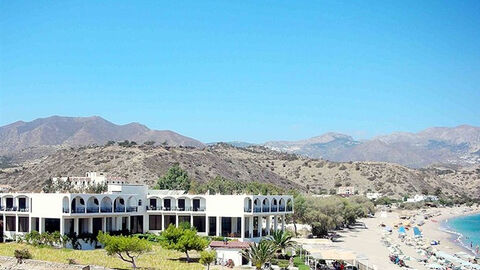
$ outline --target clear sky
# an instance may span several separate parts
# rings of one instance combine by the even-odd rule
[[[332,131],[347,133],[357,138],[365,138],[394,131],[418,131],[431,126],[480,125],[480,1],[199,1],[14,1],[0,0],[0,125],[54,115],[77,116],[99,115],[117,124],[140,122],[154,129],[169,129],[205,142],[238,140],[254,142],[283,139],[301,139]]]

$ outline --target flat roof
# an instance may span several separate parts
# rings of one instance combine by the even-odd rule
[[[249,242],[231,241],[223,242],[225,241],[213,241],[210,243],[210,247],[215,248],[223,248],[242,249],[246,249],[250,247],[250,243]]]

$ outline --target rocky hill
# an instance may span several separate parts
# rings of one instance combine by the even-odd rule
[[[61,149],[46,157],[29,161],[17,166],[0,170],[0,184],[9,184],[19,190],[40,190],[45,180],[51,177],[62,175],[66,176],[82,175],[87,171],[104,171],[117,176],[125,177],[130,183],[145,183],[151,185],[166,172],[169,167],[176,163],[186,170],[193,179],[202,182],[219,176],[238,181],[255,181],[272,183],[280,186],[318,193],[326,192],[341,185],[353,185],[361,192],[369,190],[382,192],[389,195],[416,194],[426,190],[432,194],[439,187],[444,194],[452,195],[480,197],[480,166],[467,169],[437,168],[423,169],[412,169],[398,165],[378,162],[333,162],[277,152],[264,147],[239,148],[224,144],[217,144],[203,148],[148,146],[123,147],[119,146],[96,146]]]
[[[159,144],[164,143],[173,146],[181,146],[204,147],[204,144],[194,139],[189,138],[169,130],[152,130],[141,124],[137,123],[132,123],[124,125],[116,125],[98,116],[88,117],[67,117],[53,116],[46,118],[40,118],[30,122],[19,121],[5,126],[0,127],[0,155],[16,155],[26,149],[40,149],[45,153],[51,153],[52,148],[58,148],[58,146],[74,146],[89,145],[93,144],[102,145],[111,140],[116,141],[130,140],[141,144],[146,141],[154,141]]]
[[[336,161],[376,161],[396,163],[415,168],[425,167],[434,164],[454,164],[464,166],[480,164],[480,127],[464,125],[451,128],[444,127],[432,128],[416,133],[400,132],[374,138],[370,140],[358,141],[347,135],[335,133],[329,133],[309,139],[297,141],[274,141],[265,143],[265,146],[275,150],[299,154],[314,158],[321,158]]]

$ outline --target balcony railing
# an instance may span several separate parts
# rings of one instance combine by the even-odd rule
[[[115,211],[116,212],[125,212],[125,207],[123,206],[118,206],[114,209]]]
[[[65,213],[69,213],[70,212],[68,208],[62,208],[62,212]]]
[[[272,212],[277,212],[278,208],[277,206],[272,206],[271,211]]]
[[[199,212],[203,212],[207,209],[204,207],[186,207],[182,208],[178,207],[166,207],[146,206],[146,210],[151,211],[188,211]]]
[[[127,207],[127,212],[137,212],[137,207]]]
[[[250,207],[245,207],[244,210],[244,212],[252,212],[252,208]]]
[[[287,206],[287,211],[290,212],[291,212],[293,208],[291,206]]]
[[[25,207],[20,208],[16,206],[9,207],[1,206],[0,209],[0,211],[12,211],[25,212],[29,212],[29,208]]]
[[[263,209],[262,213],[263,212],[270,212],[270,208],[268,206],[264,206]]]
[[[111,213],[113,209],[110,207],[101,207],[100,211],[103,213]]]
[[[285,210],[285,206],[280,206],[279,209],[280,212],[284,212]]]
[[[99,213],[99,207],[88,207],[87,209],[87,213]]]
[[[253,209],[255,213],[261,212],[262,208],[259,206],[255,206],[257,207],[253,207],[255,208]]]
[[[75,207],[77,208],[72,208],[71,214],[72,213],[85,213],[85,209],[86,211],[85,207]]]

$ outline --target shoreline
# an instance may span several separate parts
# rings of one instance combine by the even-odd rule
[[[428,259],[425,255],[418,252],[418,247],[407,244],[408,241],[402,241],[398,236],[398,229],[393,225],[405,222],[411,219],[401,219],[401,216],[408,216],[414,219],[423,219],[425,215],[429,218],[424,219],[424,224],[419,227],[421,231],[426,245],[437,251],[441,251],[453,255],[462,252],[472,256],[473,252],[457,240],[460,233],[445,227],[445,220],[463,216],[480,214],[480,207],[462,207],[434,208],[411,210],[403,210],[397,209],[390,212],[377,211],[375,217],[371,218],[366,218],[358,221],[365,223],[366,229],[358,228],[342,230],[337,232],[341,235],[340,241],[329,244],[338,249],[354,252],[358,257],[367,258],[371,266],[375,266],[378,269],[389,269],[396,270],[402,268],[392,263],[389,258],[393,248],[385,245],[385,240],[389,241],[393,247],[400,249],[403,255],[409,258],[406,262],[409,266],[419,270],[428,269],[425,264],[421,263],[418,259]],[[383,224],[393,229],[393,233],[385,233],[385,226],[380,226]],[[407,233],[408,238],[413,239],[413,233],[411,228]],[[439,245],[430,245],[431,240],[440,241]]]
[[[448,220],[457,218],[462,217],[469,216],[480,215],[480,209],[476,209],[471,212],[459,214],[459,215],[448,217],[443,218],[439,221],[438,230],[445,232],[451,235],[453,237],[448,240],[452,243],[462,248],[470,253],[474,256],[480,255],[475,252],[475,248],[471,247],[465,242],[462,240],[465,239],[465,235],[455,230],[451,227],[448,224]],[[480,245],[480,242],[476,244]]]

